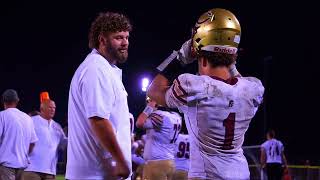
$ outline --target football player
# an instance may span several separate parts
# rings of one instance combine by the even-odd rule
[[[144,151],[144,158],[145,162],[143,170],[143,180],[162,180],[164,179],[171,180],[175,169],[174,159],[174,155],[175,141],[176,141],[181,128],[181,117],[178,113],[171,110],[167,108],[163,109],[160,107],[156,107],[156,103],[150,99],[146,107],[142,113],[138,117],[136,125],[137,127],[146,129],[146,139]]]
[[[190,158],[190,147],[189,136],[187,133],[183,132],[184,133],[180,133],[175,144],[176,145],[175,150],[175,161],[176,169],[173,178],[175,180],[186,180],[188,179],[188,175]]]
[[[235,65],[238,47],[240,40],[241,30],[239,22],[233,13],[224,9],[216,8],[208,11],[201,15],[194,27],[191,40],[187,41],[182,47],[178,53],[178,60],[184,63],[189,63],[196,59],[198,63],[198,71],[199,75],[195,75],[186,73],[179,75],[170,87],[170,81],[165,77],[169,77],[170,72],[176,71],[180,62],[174,60],[161,64],[161,68],[157,68],[160,72],[154,79],[147,91],[147,95],[161,105],[179,109],[184,114],[190,140],[190,168],[188,174],[188,179],[202,179],[245,180],[250,178],[248,164],[241,147],[244,140],[245,133],[249,127],[250,121],[254,117],[259,105],[262,103],[264,88],[260,80],[254,77],[242,77],[237,70]]]

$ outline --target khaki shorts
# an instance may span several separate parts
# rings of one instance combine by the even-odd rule
[[[173,179],[176,180],[188,180],[188,172],[183,170],[177,170],[174,172]]]
[[[139,165],[136,170],[134,174],[133,180],[142,180],[143,174],[143,170],[144,164],[140,165]]]
[[[173,160],[160,160],[156,161],[149,161],[145,163],[143,170],[143,180],[173,180],[173,174],[175,170],[175,165]]]
[[[22,176],[23,172],[24,169],[14,168],[7,167],[0,165],[0,180],[22,180]]]
[[[44,173],[36,172],[29,171],[25,171],[23,174],[23,176],[24,180],[55,180],[55,175],[48,174]]]

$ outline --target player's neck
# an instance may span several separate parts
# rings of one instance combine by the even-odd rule
[[[52,119],[52,118],[43,113],[40,113],[40,116],[44,119],[48,121],[48,124]]]
[[[227,67],[216,67],[214,68],[209,68],[204,71],[204,73],[205,75],[218,77],[225,80],[229,79],[231,77],[229,71]]]
[[[5,103],[4,105],[4,109],[12,108],[16,108],[17,104],[15,103]]]

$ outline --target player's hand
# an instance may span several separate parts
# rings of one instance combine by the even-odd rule
[[[154,109],[156,109],[156,102],[155,101],[150,99],[148,103],[146,104],[149,106],[153,108]]]
[[[184,64],[189,64],[196,60],[196,59],[194,56],[193,58],[191,52],[191,48],[192,42],[190,38],[189,40],[188,40],[183,44],[178,52],[178,54],[177,59]]]
[[[114,175],[123,179],[124,179],[128,178],[130,174],[130,170],[127,164],[128,163],[122,162],[118,162],[117,164],[116,162],[115,173]]]
[[[229,72],[232,77],[241,76],[236,67],[236,60],[235,62],[231,64],[228,68],[229,68]]]
[[[287,166],[285,165],[283,168],[283,172],[284,174],[288,174],[289,172],[289,170]]]

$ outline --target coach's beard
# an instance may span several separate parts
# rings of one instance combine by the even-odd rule
[[[125,63],[128,57],[128,50],[126,49],[124,50],[118,50],[116,54],[117,54],[117,62],[121,63]]]
[[[122,63],[126,62],[126,61],[128,57],[128,50],[126,47],[125,49],[119,48],[118,49],[111,47],[110,46],[107,50],[109,51],[112,59],[116,60],[117,63]]]

